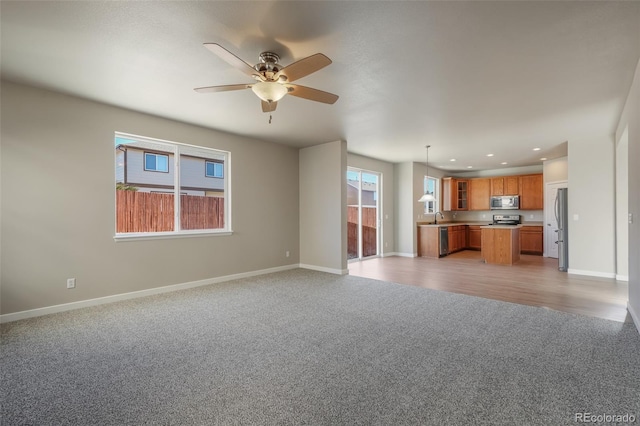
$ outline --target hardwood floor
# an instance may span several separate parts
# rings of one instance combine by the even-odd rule
[[[628,283],[610,279],[575,275],[557,271],[557,259],[531,255],[523,255],[517,264],[510,266],[484,264],[478,251],[465,250],[439,259],[394,257],[376,258],[349,263],[349,273],[352,275],[439,290],[522,304],[549,308],[555,310],[591,316],[623,322],[631,320],[626,309],[628,294]]]

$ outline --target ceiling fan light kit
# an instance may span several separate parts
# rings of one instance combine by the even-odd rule
[[[251,89],[260,99],[266,102],[276,102],[283,98],[288,92],[287,88],[281,84],[277,82],[262,82],[262,81],[252,85]]]
[[[278,55],[272,52],[262,52],[259,56],[260,62],[253,67],[217,43],[205,43],[204,46],[231,65],[257,81],[256,83],[201,87],[193,89],[198,93],[207,93],[240,90],[250,88],[261,99],[263,113],[275,111],[278,101],[288,94],[304,99],[329,104],[335,103],[339,99],[337,95],[308,87],[292,84],[292,81],[302,78],[323,68],[332,63],[331,59],[320,53],[315,54],[297,61],[285,67],[278,63],[280,59]]]

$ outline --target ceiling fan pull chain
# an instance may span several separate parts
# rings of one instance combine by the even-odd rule
[[[271,124],[272,120],[272,116],[270,113],[269,120],[269,124]]]

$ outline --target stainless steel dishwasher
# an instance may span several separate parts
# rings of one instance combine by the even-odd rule
[[[448,255],[448,227],[444,226],[442,226],[438,229],[440,229],[440,236],[439,255],[440,257]]]

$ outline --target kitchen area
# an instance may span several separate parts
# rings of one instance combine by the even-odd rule
[[[441,212],[424,215],[425,219],[417,222],[417,240],[418,256],[437,259],[464,250],[473,250],[480,251],[482,260],[486,263],[504,265],[511,265],[519,262],[521,254],[542,256],[544,252],[544,200],[543,177],[541,173],[523,175],[468,178],[445,177],[441,179]],[[449,217],[444,220],[443,211]]]

